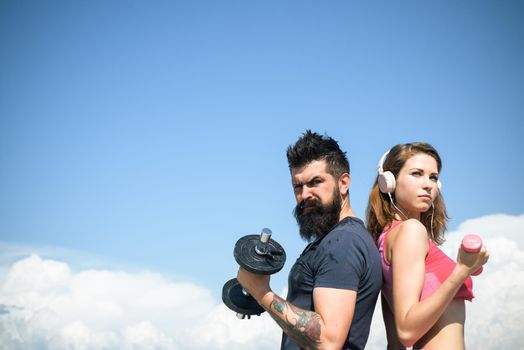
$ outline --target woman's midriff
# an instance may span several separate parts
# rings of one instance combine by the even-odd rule
[[[433,327],[414,345],[413,349],[440,350],[446,350],[450,349],[465,350],[464,337],[465,307],[463,299],[453,299],[441,317]]]

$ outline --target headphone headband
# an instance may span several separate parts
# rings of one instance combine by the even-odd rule
[[[383,173],[383,165],[386,158],[390,151],[391,150],[389,150],[385,152],[380,159],[378,165],[378,170],[379,174]]]

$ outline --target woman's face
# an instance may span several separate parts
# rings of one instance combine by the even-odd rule
[[[437,161],[429,155],[424,153],[417,153],[408,159],[400,171],[396,180],[396,187],[395,191],[396,203],[409,218],[413,218],[420,219],[420,214],[430,209],[433,201],[438,194],[438,189],[437,185],[438,177],[438,170]]]

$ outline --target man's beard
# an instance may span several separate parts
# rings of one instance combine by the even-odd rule
[[[339,189],[335,188],[333,195],[333,201],[325,206],[318,199],[303,200],[297,204],[293,212],[299,226],[301,237],[310,242],[314,237],[322,237],[328,233],[339,221],[341,209],[341,201]]]

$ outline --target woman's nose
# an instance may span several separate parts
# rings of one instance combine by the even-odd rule
[[[434,184],[437,185],[428,177],[424,177],[424,180],[423,187],[428,189],[432,188]]]

